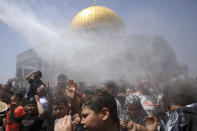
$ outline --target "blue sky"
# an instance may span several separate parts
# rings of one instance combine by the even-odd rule
[[[159,35],[163,35],[175,52],[180,63],[188,64],[189,68],[190,75],[197,75],[197,60],[196,62],[197,54],[196,50],[197,48],[197,0],[97,0],[97,5],[100,5],[108,7],[115,11],[122,19],[127,27],[127,31],[132,34]],[[12,26],[12,18],[9,18],[8,22],[3,19],[8,8],[10,12],[12,9],[8,7],[11,5],[16,5],[19,9],[23,10],[23,13],[30,12],[39,19],[43,22],[48,23],[51,25],[55,25],[56,28],[67,29],[72,18],[81,10],[85,8],[94,4],[94,0],[27,0],[6,0],[0,0],[0,46],[1,44],[0,53],[1,53],[0,58],[1,62],[0,67],[0,83],[7,81],[7,79],[15,76],[16,55],[32,47],[31,46],[22,32],[21,34],[20,27]],[[16,17],[20,14],[15,13]],[[5,3],[8,4],[5,9]],[[20,22],[20,16],[18,21]]]

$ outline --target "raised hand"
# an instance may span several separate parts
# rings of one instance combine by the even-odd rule
[[[35,70],[31,73],[34,74],[40,70]]]
[[[71,99],[74,99],[75,98],[75,94],[77,90],[77,83],[74,81],[70,79],[67,81],[68,90],[66,90],[67,97]]]
[[[75,118],[73,122],[72,123],[76,124],[80,123],[81,120],[79,114],[74,114],[74,118]]]
[[[156,117],[152,115],[148,115],[145,119],[144,118],[145,124],[147,131],[157,131],[157,127],[158,125],[157,118]]]
[[[73,129],[71,117],[70,115],[66,115],[63,119],[62,117],[55,126],[55,129],[53,130],[58,131],[73,131]]]
[[[127,124],[127,127],[128,131],[137,131],[137,124],[131,121]]]
[[[140,124],[136,124],[137,131],[146,131],[146,129],[144,125]]]
[[[123,130],[127,128],[127,126],[126,122],[125,122],[121,120],[120,121],[120,128]]]

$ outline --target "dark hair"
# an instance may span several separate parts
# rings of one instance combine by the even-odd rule
[[[66,98],[62,97],[55,97],[53,103],[54,101],[54,105],[57,105],[62,102],[68,107],[68,102]]]
[[[95,90],[90,93],[90,92],[83,97],[82,102],[82,106],[85,106],[89,108],[95,112],[97,115],[102,109],[103,108],[108,108],[110,113],[110,116],[113,122],[119,125],[119,120],[117,114],[117,107],[115,98],[111,95],[110,95],[107,93],[103,91],[99,90]]]
[[[21,101],[24,97],[25,96],[21,93],[15,92],[17,93],[15,93],[11,96],[16,96],[14,97],[18,98],[20,104]]]
[[[103,83],[105,84],[104,85],[108,86],[106,87],[112,89],[113,89],[113,90],[117,88],[117,84],[113,81],[107,81]]]
[[[67,80],[67,77],[63,74],[61,74],[57,76],[57,79],[60,80]]]
[[[40,70],[34,73],[39,76],[41,79],[42,75],[42,72]]]
[[[117,84],[113,81],[109,81],[111,80],[107,81],[103,83],[107,88],[112,89],[112,92],[115,97],[117,94],[118,88]]]
[[[193,93],[192,94],[192,89],[194,85],[191,83],[187,81],[183,80],[177,80],[177,81],[169,85],[165,88],[164,89],[163,99],[164,105],[167,108],[165,109],[169,109],[170,105],[171,104],[175,104],[181,106],[185,106],[196,102],[192,95]]]

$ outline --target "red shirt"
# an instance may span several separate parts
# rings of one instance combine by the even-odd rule
[[[19,124],[16,122],[10,122],[9,119],[10,110],[7,114],[6,119],[6,131],[19,131]],[[24,108],[21,106],[20,106],[16,107],[16,109],[14,111],[14,115],[15,117],[19,117],[24,115]]]

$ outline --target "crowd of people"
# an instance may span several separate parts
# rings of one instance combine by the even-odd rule
[[[15,88],[10,81],[4,84],[0,84],[0,109],[3,104],[8,106],[5,110],[1,109],[0,116],[0,130],[11,131],[86,131],[84,130],[93,131],[197,131],[197,81],[194,79],[190,80],[186,80],[175,78],[167,80],[161,84],[156,84],[147,79],[137,81],[136,84],[129,84],[129,82],[123,81],[106,81],[100,84],[89,87],[82,82],[78,83],[72,79],[68,79],[66,75],[62,74],[57,76],[56,85],[53,87],[50,86],[50,82],[44,83],[42,80],[42,72],[38,70],[32,72],[26,76],[26,79],[29,83],[29,87],[25,88]]]

